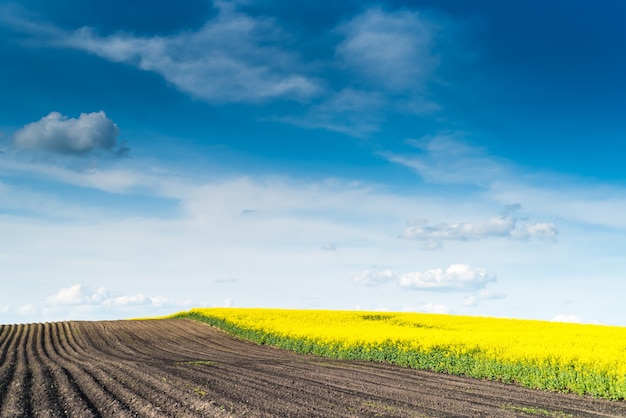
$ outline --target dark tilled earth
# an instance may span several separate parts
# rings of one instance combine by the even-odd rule
[[[614,402],[574,395],[538,391],[486,381],[415,370],[377,363],[339,361],[297,354],[238,340],[215,328],[189,320],[151,320],[139,321],[66,322],[0,326],[0,417],[310,417],[510,417],[515,416],[572,417],[626,417],[626,402]]]

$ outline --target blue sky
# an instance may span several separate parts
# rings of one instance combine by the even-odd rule
[[[623,168],[626,98],[625,5],[617,1],[582,2],[412,1],[362,2],[196,1],[111,1],[101,5],[76,0],[0,2],[0,296],[0,323],[79,319],[104,319],[163,314],[198,306],[222,306],[389,310],[481,315],[626,325],[625,293],[626,173]]]

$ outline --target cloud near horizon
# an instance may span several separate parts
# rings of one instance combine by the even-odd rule
[[[401,288],[413,290],[423,290],[439,292],[458,292],[473,291],[483,289],[491,282],[495,282],[497,278],[495,274],[483,268],[475,268],[465,264],[452,264],[444,270],[440,268],[431,269],[424,272],[414,272],[400,273],[393,270],[364,270],[353,278],[353,282],[359,285],[372,286],[395,282]]]
[[[147,297],[143,294],[131,295],[117,295],[102,287],[95,290],[79,284],[75,284],[67,288],[63,288],[55,294],[48,297],[45,302],[45,306],[82,305],[91,305],[89,306],[99,305],[104,307],[130,305],[145,305],[157,307],[163,306],[167,302],[166,298],[160,296],[154,297]]]
[[[468,265],[462,264],[453,264],[444,270],[440,268],[432,269],[425,272],[413,272],[402,274],[399,278],[398,284],[404,288],[415,290],[426,290],[448,292],[458,292],[476,290],[486,287],[488,283],[497,281],[496,275],[482,268],[474,268]]]
[[[170,310],[179,307],[187,307],[188,303],[176,303],[162,296],[147,296],[143,294],[127,295],[110,291],[102,287],[96,289],[79,284],[75,284],[61,289],[56,293],[37,303],[33,303],[12,307],[8,305],[2,307],[2,311],[7,314],[12,313],[22,316],[42,316],[48,320],[56,320],[56,316],[61,314],[66,318],[83,318],[86,314],[99,311],[101,315],[106,311],[119,314],[123,312],[133,315],[156,315],[162,309]]]

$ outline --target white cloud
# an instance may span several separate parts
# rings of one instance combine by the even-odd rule
[[[348,21],[336,29],[345,37],[337,47],[336,53],[343,64],[364,79],[383,89],[398,93],[414,89],[421,89],[431,76],[438,64],[439,58],[433,51],[438,28],[433,21],[416,12],[405,10],[394,12],[387,12],[380,9],[370,9]]]
[[[400,236],[403,238],[424,241],[424,249],[431,250],[441,248],[445,240],[457,240],[461,241],[482,239],[492,237],[504,237],[519,240],[535,239],[556,241],[558,233],[557,227],[552,223],[527,223],[520,225],[519,219],[509,214],[484,220],[480,220],[472,222],[431,224],[425,219],[410,218],[407,222],[407,226]]]
[[[496,275],[482,268],[472,268],[471,266],[463,264],[453,264],[444,270],[440,268],[433,269],[422,272],[411,272],[402,274],[399,278],[398,283],[403,288],[418,290],[425,290],[449,292],[457,292],[477,290],[485,287],[488,283],[496,281]]]
[[[117,126],[103,111],[89,113],[81,113],[78,119],[65,116],[57,112],[52,112],[38,121],[28,124],[14,134],[13,141],[15,147],[21,149],[40,150],[63,154],[83,155],[98,149],[113,151],[117,144],[116,140],[119,130]]]
[[[542,315],[549,319],[553,313],[539,313],[539,301],[529,308],[522,290],[564,279],[573,285],[569,298],[579,298],[588,288],[569,281],[571,276],[587,283],[597,279],[603,285],[594,287],[594,295],[615,295],[613,278],[620,270],[623,233],[604,228],[601,235],[592,230],[579,233],[576,217],[558,221],[565,238],[559,246],[524,246],[502,239],[480,239],[475,235],[470,245],[458,245],[447,239],[445,250],[426,254],[415,251],[415,243],[399,239],[393,230],[418,209],[420,216],[450,220],[462,213],[480,227],[469,230],[496,231],[488,215],[509,202],[524,202],[528,192],[494,200],[490,193],[444,197],[421,190],[416,193],[395,193],[367,184],[336,180],[318,182],[263,176],[207,180],[207,176],[182,176],[162,171],[142,172],[130,162],[127,170],[101,168],[93,175],[38,167],[39,173],[73,191],[67,204],[82,209],[87,216],[50,222],[20,209],[26,192],[32,193],[29,206],[36,206],[37,181],[29,188],[12,183],[0,186],[0,192],[18,205],[0,214],[0,235],[13,237],[0,245],[0,258],[5,274],[36,288],[43,274],[54,284],[68,280],[85,283],[80,291],[69,288],[62,294],[53,289],[38,297],[42,302],[33,306],[41,318],[128,317],[158,314],[158,294],[182,300],[200,294],[209,299],[206,306],[221,303],[234,290],[240,306],[287,306],[344,308],[360,304],[400,308],[411,305],[416,294],[398,285],[399,277],[419,265],[444,267],[458,260],[473,266],[488,266],[498,272],[498,286],[508,294],[506,305],[518,316]],[[94,216],[68,184],[132,194],[139,201],[144,193],[150,196],[172,196],[179,212],[166,218],[146,205],[122,218],[107,204]],[[463,309],[458,294],[446,294],[443,289],[481,296],[479,278],[470,285],[442,279],[430,303]],[[360,288],[352,279],[362,269],[373,265],[388,266],[399,272],[397,278],[388,282],[375,274],[364,274]],[[574,199],[583,199],[587,194],[563,187],[556,196],[541,195],[544,201],[562,200],[556,208],[563,208]],[[124,292],[107,295],[108,305],[91,303],[89,297],[96,295],[100,282]],[[3,161],[0,168],[8,179],[27,170]],[[614,220],[620,221],[617,212],[620,193],[607,196],[598,188],[598,197],[617,197],[610,205]],[[318,249],[330,239],[341,244],[341,251],[332,254]],[[490,314],[505,314],[501,303],[489,303],[478,298]],[[535,219],[546,215],[555,220],[560,212],[547,204],[547,212],[530,212]],[[5,294],[0,304],[12,303],[14,308],[30,301]],[[216,286],[213,280],[232,277],[238,280],[231,286]],[[613,248],[611,254],[601,247],[606,237]],[[515,231],[532,222],[517,219]],[[565,297],[552,288],[550,295],[557,301]],[[516,207],[509,207],[501,217],[512,217]],[[119,177],[114,186],[105,180],[110,176]],[[388,286],[371,289],[377,279]],[[173,305],[163,304],[162,311],[174,311]],[[606,263],[607,269],[598,274],[597,265]],[[185,286],[171,287],[184,276]],[[45,303],[48,294],[60,304]],[[64,208],[49,206],[51,214]],[[417,289],[426,290],[424,283],[418,283]],[[244,210],[256,211],[242,216]],[[423,238],[417,242],[434,243]]]
[[[438,268],[421,272],[412,272],[400,273],[394,270],[387,269],[383,270],[365,270],[352,278],[355,284],[367,286],[377,286],[382,284],[393,283],[397,283],[401,289],[424,290],[444,292],[460,292],[478,290],[486,287],[488,283],[496,281],[496,275],[482,268],[474,268],[468,265],[462,264],[454,264],[445,269]],[[490,294],[484,293],[486,299]]]
[[[62,289],[37,303],[30,303],[19,306],[14,309],[8,305],[4,306],[0,311],[8,315],[13,313],[23,317],[37,317],[41,320],[87,319],[88,318],[101,319],[105,317],[117,318],[132,316],[154,316],[165,313],[171,313],[176,309],[190,306],[192,302],[175,303],[164,297],[160,296],[148,297],[142,294],[128,295],[112,292],[104,288],[94,289],[80,284],[76,284]],[[163,307],[167,311],[159,311]]]
[[[54,40],[57,45],[88,51],[111,61],[127,63],[143,70],[157,73],[180,90],[193,96],[211,102],[259,102],[274,98],[305,99],[321,91],[318,82],[298,70],[299,64],[295,56],[280,46],[287,37],[271,18],[253,17],[235,11],[233,7],[223,4],[217,16],[198,30],[182,32],[171,36],[141,37],[126,33],[118,33],[107,36],[99,36],[91,28],[83,28]]]
[[[392,270],[384,270],[380,271],[374,270],[364,270],[357,275],[353,279],[354,283],[361,285],[370,286],[374,286],[387,283],[398,280],[398,273]]]
[[[515,229],[510,232],[510,237],[515,239],[526,240],[533,238],[556,241],[558,233],[556,226],[552,223],[547,223],[529,223],[525,224],[520,228]]]
[[[67,288],[63,288],[55,294],[48,297],[44,302],[44,306],[49,307],[55,307],[75,305],[95,306],[106,307],[114,306],[135,305],[155,306],[159,307],[167,303],[167,299],[161,296],[151,297],[147,297],[143,294],[131,295],[118,295],[114,294],[102,287],[95,290],[79,284],[75,284]]]
[[[125,306],[130,305],[147,306],[160,307],[167,303],[167,298],[159,296],[155,297],[147,297],[142,294],[136,294],[138,295],[126,296],[127,295],[109,298],[103,301],[103,306]]]
[[[411,218],[407,222],[407,227],[403,232],[402,237],[409,239],[442,240],[446,240],[450,239],[461,240],[477,239],[492,236],[507,236],[515,226],[515,219],[508,217],[495,217],[487,220],[467,223],[450,224],[442,223],[430,225],[428,220]]]
[[[302,62],[296,51],[298,44],[297,34],[286,33],[274,18],[248,15],[239,10],[236,2],[216,2],[217,15],[198,29],[165,36],[143,36],[121,31],[110,34],[99,34],[89,26],[70,32],[38,21],[16,7],[7,19],[12,26],[33,36],[40,44],[83,50],[113,62],[123,63],[158,74],[182,92],[211,103],[264,103],[276,99],[289,99],[309,104],[303,112],[290,112],[270,119],[315,129],[324,129],[360,137],[376,132],[391,108],[404,113],[430,113],[439,109],[439,105],[426,99],[426,86],[433,78],[440,61],[439,52],[435,53],[451,22],[412,10],[386,11],[378,8],[369,9],[338,26],[328,34],[339,38],[336,45],[329,45],[331,59],[324,62]],[[438,48],[445,53],[450,48]]]
[[[75,284],[67,288],[60,289],[56,294],[49,296],[46,300],[46,304],[51,306],[66,305],[79,305],[83,304],[90,305],[101,303],[105,300],[110,298],[110,294],[104,288],[100,288],[95,291],[90,291],[79,284]]]

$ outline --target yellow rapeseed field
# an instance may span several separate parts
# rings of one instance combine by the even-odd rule
[[[222,328],[240,337],[249,339],[261,344],[270,344],[304,353],[310,353],[337,358],[384,361],[417,368],[498,380],[535,388],[574,392],[615,399],[626,399],[626,328],[605,326],[494,318],[414,313],[309,310],[210,308],[193,310],[174,315],[202,320]]]

